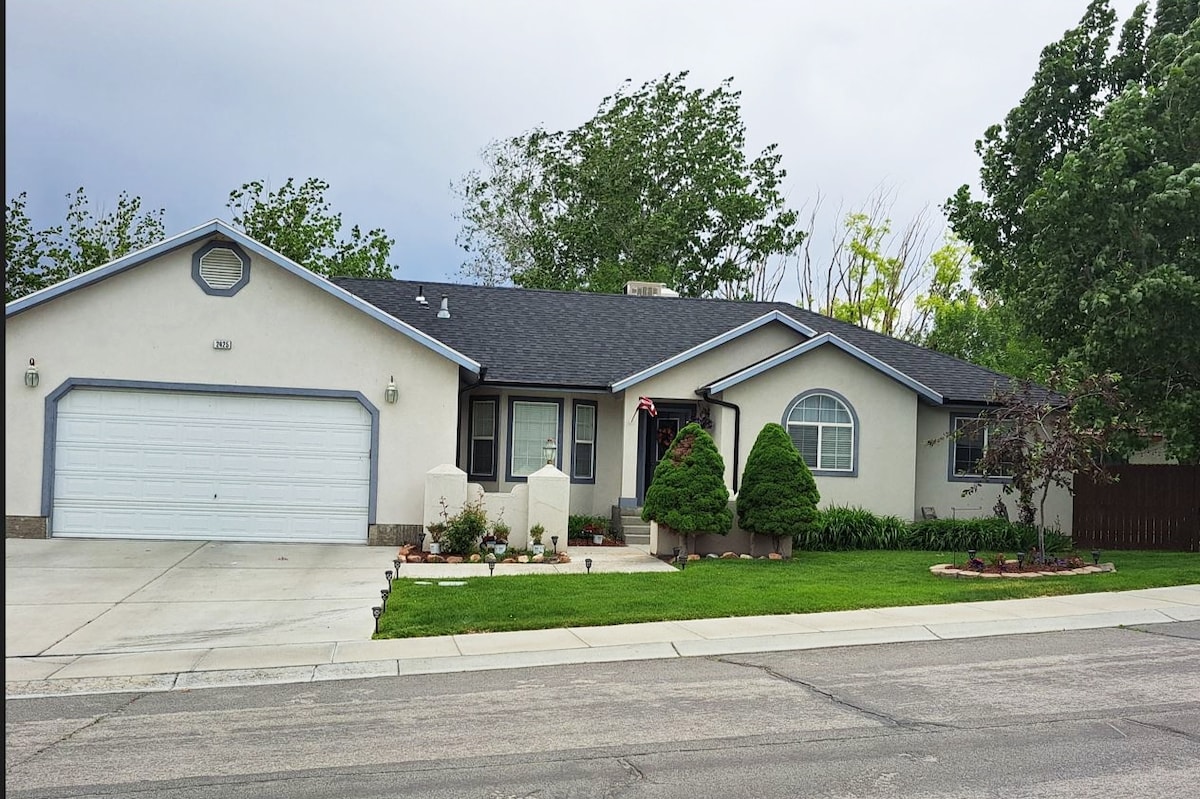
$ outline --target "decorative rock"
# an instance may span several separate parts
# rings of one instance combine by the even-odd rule
[[[409,555],[413,554],[416,548],[411,544],[406,544],[401,546],[398,552],[398,556],[402,559],[406,559]]]
[[[517,563],[528,563],[530,560],[528,555],[520,555],[517,559]]]
[[[517,563],[516,557],[507,557],[500,562],[507,564],[512,564]]]
[[[477,553],[473,553],[469,559],[471,563],[478,563],[482,561],[481,556]]]
[[[766,557],[770,560],[782,560],[783,558],[782,554],[773,552]]]
[[[455,556],[454,555],[446,557],[446,562],[450,564],[460,564],[464,562],[464,558],[460,556]]]
[[[407,556],[406,560],[410,563],[423,563],[423,558],[419,555],[413,554]]]
[[[570,563],[571,559],[568,554],[564,553],[560,553],[557,558],[557,563]]]
[[[719,559],[718,555],[714,553],[710,553],[705,556],[705,557],[709,559]]]
[[[999,578],[1003,576],[1002,574],[998,573],[988,573],[979,573],[979,576],[983,578]]]
[[[753,560],[754,559],[751,555],[743,553],[739,557],[742,559],[749,559]]]
[[[720,557],[723,559],[736,559],[739,557],[736,553],[729,551],[722,553]]]
[[[534,563],[543,563],[546,559],[544,554],[535,554],[530,560]]]
[[[442,556],[435,554],[431,554],[426,558],[426,562],[431,563],[443,563],[447,561]]]
[[[700,555],[693,553],[687,556],[687,560],[690,561],[700,560]]]

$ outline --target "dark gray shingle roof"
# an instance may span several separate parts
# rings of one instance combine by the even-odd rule
[[[973,364],[784,303],[585,293],[408,281],[337,278],[333,282],[389,314],[430,335],[487,367],[486,382],[493,383],[602,388],[776,309],[819,332],[830,332],[938,392],[949,402],[983,403],[990,400],[997,385],[1006,386],[1009,378]],[[447,295],[451,319],[436,318],[442,295]],[[421,286],[429,303],[425,307],[414,301]]]

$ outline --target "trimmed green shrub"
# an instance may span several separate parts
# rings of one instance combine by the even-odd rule
[[[778,551],[778,540],[785,536],[805,539],[816,520],[816,509],[820,496],[811,472],[783,427],[775,423],[768,423],[761,430],[749,454],[736,503],[736,509],[739,526],[750,533],[750,554],[754,555],[754,536],[759,533],[773,536]]]
[[[809,537],[796,543],[800,547],[815,550],[827,551],[861,549],[907,549],[906,543],[908,523],[893,515],[879,516],[868,510],[858,507],[833,506],[818,512],[816,522],[810,530]]]
[[[443,535],[443,551],[447,554],[468,555],[475,549],[480,541],[488,532],[489,527],[481,496],[477,501],[465,503],[461,511],[447,520],[445,533]]]
[[[589,526],[602,528],[605,533],[608,533],[611,521],[608,517],[595,515],[570,515],[568,518],[568,538],[582,538],[592,533],[586,532],[584,528]]]
[[[690,423],[679,431],[667,453],[657,466],[644,501],[642,517],[645,521],[654,520],[676,532],[689,536],[706,533],[727,534],[732,525],[732,513],[729,507],[729,491],[724,481],[724,462],[711,437],[697,423]]]

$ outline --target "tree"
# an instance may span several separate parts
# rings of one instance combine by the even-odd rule
[[[316,178],[308,178],[299,186],[289,177],[282,187],[272,192],[260,181],[248,182],[230,193],[227,206],[233,213],[232,222],[250,237],[311,270],[321,275],[367,278],[391,278],[393,269],[387,262],[394,242],[380,227],[364,233],[357,224],[350,229],[348,238],[339,240],[342,224],[342,214],[334,214],[325,196],[330,184]]]
[[[771,261],[795,254],[805,234],[797,228],[798,214],[786,207],[781,188],[785,174],[776,145],[770,145],[752,159],[746,156],[739,92],[732,90],[732,77],[710,91],[687,88],[685,71],[631,89],[628,83],[602,101],[594,117],[572,130],[548,132],[540,128],[490,145],[484,152],[485,170],[471,172],[454,187],[463,202],[458,242],[471,257],[461,269],[468,278],[491,284],[509,282],[532,288],[619,292],[628,280],[663,282],[686,297],[712,296],[721,288],[768,291],[772,280],[754,277],[771,273]]]
[[[688,537],[689,551],[694,551],[693,543],[695,534],[712,533],[726,535],[732,525],[732,514],[729,508],[729,491],[724,481],[724,462],[711,437],[696,423],[689,423],[679,431],[663,459],[658,463],[644,501],[642,520],[652,520]]]
[[[1165,435],[1169,452],[1185,462],[1200,460],[1200,342],[1195,321],[1200,315],[1200,62],[1200,6],[1193,0],[1159,0],[1153,24],[1147,24],[1147,4],[1138,5],[1112,47],[1116,16],[1105,0],[1093,0],[1078,26],[1044,49],[1031,87],[1001,125],[991,126],[975,147],[982,159],[980,199],[965,185],[946,204],[953,230],[971,245],[980,262],[977,283],[997,297],[1060,365],[1078,364],[1078,374],[1119,372],[1127,408],[1144,411],[1154,431]]]
[[[1112,374],[1091,375],[1077,381],[1058,371],[1049,377],[1050,391],[1029,381],[1019,382],[993,395],[994,408],[967,422],[956,430],[930,442],[931,446],[944,439],[966,436],[982,439],[985,429],[987,445],[975,470],[982,479],[964,491],[964,496],[975,492],[990,478],[1010,478],[1001,488],[1005,494],[1017,493],[1022,523],[1039,522],[1038,555],[1045,554],[1045,503],[1051,486],[1072,491],[1075,477],[1085,476],[1099,483],[1114,479],[1104,468],[1105,454],[1117,447],[1122,438],[1136,432],[1130,421],[1131,413],[1119,389],[1120,378]]]
[[[108,213],[93,211],[83,187],[68,195],[66,224],[35,231],[26,211],[27,194],[23,192],[6,204],[5,235],[6,259],[6,302],[100,266],[165,238],[164,210],[142,212],[142,198],[123,192],[118,196],[116,208]]]
[[[754,554],[754,536],[759,533],[772,535],[778,552],[780,538],[801,535],[814,525],[820,496],[811,472],[784,428],[776,423],[768,423],[761,430],[748,456],[736,505],[739,526],[751,534],[751,555]]]

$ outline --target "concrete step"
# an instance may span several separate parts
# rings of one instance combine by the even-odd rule
[[[643,534],[635,533],[625,533],[625,541],[627,545],[634,545],[649,546],[650,542],[650,537],[648,533]]]

